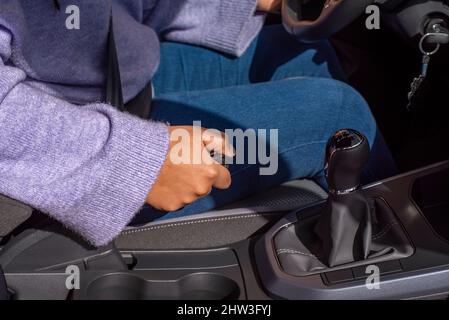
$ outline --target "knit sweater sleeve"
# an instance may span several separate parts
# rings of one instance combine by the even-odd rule
[[[12,35],[0,26],[0,193],[25,203],[51,216],[79,234],[96,246],[105,245],[120,233],[143,204],[147,195],[156,179],[165,159],[168,146],[168,136],[166,124],[142,120],[131,115],[119,112],[107,104],[100,103],[78,106],[44,93],[27,85],[25,73],[10,64]]]
[[[145,18],[145,23],[153,28],[164,38],[171,41],[175,41],[199,45],[214,49],[233,55],[240,56],[249,46],[252,41],[257,35],[263,26],[265,18],[265,14],[256,11],[257,4],[257,0],[164,0],[157,2],[157,6],[153,7],[146,11]]]

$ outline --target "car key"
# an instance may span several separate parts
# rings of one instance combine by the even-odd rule
[[[411,89],[409,93],[408,94],[408,102],[409,102],[406,109],[411,110],[414,103],[414,99],[422,86],[424,81],[425,81],[427,75],[428,67],[430,61],[430,57],[432,57],[428,54],[424,54],[422,61],[421,74],[417,77],[415,77],[411,85]]]
[[[419,45],[420,50],[423,55],[422,61],[421,72],[419,76],[414,78],[413,82],[412,80],[410,91],[407,96],[408,100],[407,110],[411,111],[416,101],[416,97],[422,95],[422,89],[427,77],[429,64],[431,59],[431,56],[438,52],[440,48],[440,43],[437,43],[435,49],[432,51],[426,51],[424,48],[424,43],[427,39],[432,37],[435,34],[431,33],[426,33],[421,39]]]

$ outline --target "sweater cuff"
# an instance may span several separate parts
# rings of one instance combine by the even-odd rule
[[[157,178],[166,158],[169,144],[168,126],[163,123],[146,121],[124,113],[116,123],[112,122],[111,127],[116,126],[114,135],[111,139],[120,141],[110,143],[114,146],[110,152],[114,154],[113,163],[110,163],[94,194],[89,195],[89,199],[78,213],[73,214],[85,215],[77,218],[78,223],[72,227],[91,243],[97,247],[108,244],[126,227],[145,202],[147,196]]]
[[[214,24],[210,30],[206,35],[205,39],[206,45],[229,54],[240,56],[244,53],[254,39],[263,27],[266,15],[264,13],[256,12],[257,4],[257,0],[222,0],[220,3],[216,19]]]

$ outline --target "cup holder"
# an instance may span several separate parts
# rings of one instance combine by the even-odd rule
[[[235,281],[221,275],[210,273],[194,273],[175,280],[166,280],[162,281],[148,280],[142,278],[136,275],[125,273],[116,273],[102,276],[96,279],[88,285],[86,299],[91,300],[186,300],[216,300],[237,299],[240,294],[240,290]]]

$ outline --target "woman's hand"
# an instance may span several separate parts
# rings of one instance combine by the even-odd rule
[[[157,209],[165,211],[175,211],[209,194],[213,187],[220,189],[227,189],[231,184],[231,176],[229,170],[210,157],[211,151],[230,157],[234,157],[234,151],[232,147],[228,145],[224,134],[215,130],[207,130],[202,128],[189,126],[174,126],[169,128],[170,138],[170,144],[168,154],[160,173],[147,198],[147,203]]]
[[[270,12],[279,12],[281,8],[281,6],[282,0],[258,0],[258,4],[257,7],[259,11]]]

